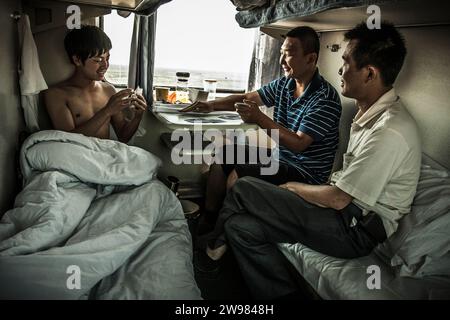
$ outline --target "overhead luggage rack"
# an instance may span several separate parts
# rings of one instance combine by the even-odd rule
[[[272,6],[241,11],[236,14],[236,19],[241,27],[248,28],[261,27],[261,31],[276,38],[280,38],[289,30],[300,25],[309,26],[320,32],[349,30],[357,24],[368,19],[372,12],[367,10],[370,5],[377,5],[380,9],[381,20],[387,20],[400,27],[450,25],[450,19],[450,2],[439,0],[422,1],[418,0],[407,1],[403,0],[380,0],[376,1],[358,0],[342,0],[324,1],[302,0],[280,0]]]

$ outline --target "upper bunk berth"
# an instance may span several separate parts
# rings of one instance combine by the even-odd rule
[[[415,0],[411,1],[401,0],[275,0],[250,0],[246,1],[232,0],[237,8],[236,20],[242,28],[260,27],[263,32],[278,38],[288,30],[299,25],[307,25],[320,32],[348,30],[361,21],[366,20],[373,13],[368,6],[377,5],[380,9],[381,19],[393,22],[397,27],[410,26],[441,25],[450,25],[450,2],[441,0]]]
[[[56,2],[70,3],[73,4],[86,5],[104,8],[132,12],[143,15],[150,15],[156,11],[159,6],[163,4],[172,1],[170,0],[51,0],[49,1]]]

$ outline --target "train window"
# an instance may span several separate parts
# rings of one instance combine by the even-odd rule
[[[126,87],[128,80],[128,73],[130,50],[133,28],[134,14],[130,15],[126,18],[119,16],[114,10],[112,13],[103,17],[103,29],[110,38],[112,43],[112,48],[110,58],[110,64],[109,69],[105,76],[108,81],[119,87],[122,86]]]
[[[255,34],[255,29],[246,29],[240,28],[234,18],[236,10],[232,3],[225,1],[195,0],[197,1],[173,1],[163,5],[158,9],[155,45],[155,64],[154,85],[174,86],[176,82],[176,71],[190,72],[189,86],[202,88],[204,79],[217,79],[218,91],[230,92],[246,90]],[[104,16],[103,28],[111,39],[113,46],[111,53],[110,66],[107,79],[115,85],[126,85],[128,76],[129,55],[134,15],[124,18],[114,13]]]
[[[218,89],[231,91],[247,89],[248,78],[255,34],[255,29],[241,29],[235,20],[236,9],[230,1],[195,0],[197,1],[175,1],[167,3],[158,9],[156,38],[155,76],[154,84],[167,86],[175,84],[175,72],[180,71],[190,71],[189,86],[203,88],[203,79],[216,79]]]

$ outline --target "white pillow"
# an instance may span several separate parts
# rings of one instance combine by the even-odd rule
[[[442,267],[443,257],[450,252],[450,210],[445,214],[429,222],[421,224],[415,227],[408,235],[400,248],[392,258],[390,263],[394,266],[400,266],[400,275],[417,276],[430,275],[437,270],[442,273]],[[448,268],[446,274],[450,276],[450,268]]]
[[[410,213],[400,220],[398,230],[380,247],[381,252],[390,259],[391,266],[397,266],[400,271],[400,275],[406,275],[411,276],[427,274],[433,270],[440,270],[439,265],[432,265],[432,263],[442,263],[442,257],[450,251],[450,172],[446,170],[439,170],[423,165],[421,169],[421,174],[418,185],[417,190]]]
[[[411,210],[412,216],[415,220],[415,224],[420,224],[434,219],[447,212],[450,207],[450,171],[434,169],[426,165],[422,165],[421,172],[417,189],[413,202]]]

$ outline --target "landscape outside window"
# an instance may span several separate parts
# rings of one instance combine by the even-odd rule
[[[231,2],[204,0],[188,1],[174,0],[162,6],[158,9],[157,23],[154,85],[175,87],[176,83],[176,71],[190,72],[189,86],[203,88],[203,79],[216,79],[218,90],[246,90],[255,33],[255,29],[241,29],[234,18],[236,10]],[[134,15],[124,18],[114,12],[104,17],[104,30],[111,39],[113,46],[111,53],[110,66],[107,76],[108,81],[116,85],[127,85],[129,55]]]

